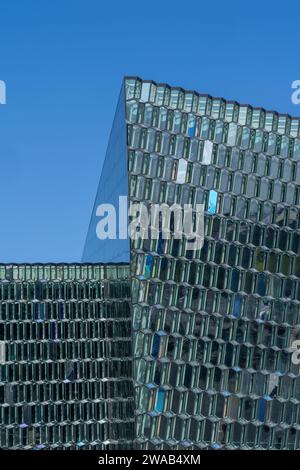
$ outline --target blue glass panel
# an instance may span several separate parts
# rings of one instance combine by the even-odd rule
[[[209,197],[208,207],[208,211],[210,214],[214,214],[216,213],[217,205],[217,199],[218,193],[214,190],[210,190]]]
[[[156,333],[154,335],[152,349],[152,356],[155,358],[159,357],[158,356],[160,341],[160,335]]]
[[[233,270],[231,276],[231,285],[230,287],[232,291],[236,292],[238,290],[239,276],[239,272],[237,270]]]
[[[163,254],[164,252],[165,245],[165,241],[162,237],[162,233],[159,233],[159,237],[158,241],[157,252],[159,254]]]
[[[129,262],[129,238],[122,239],[118,236],[121,226],[127,235],[127,216],[121,217],[119,222],[119,196],[128,196],[128,181],[127,160],[125,108],[124,93],[124,86],[122,86],[112,128],[100,179],[85,244],[82,260],[84,262]],[[101,204],[110,204],[115,208],[117,235],[116,239],[107,238],[102,240],[97,237],[96,228],[102,217],[96,215],[97,209]]]
[[[259,400],[258,404],[257,415],[257,419],[262,422],[266,421],[265,420],[266,410],[266,408],[267,403],[262,396]]]
[[[164,403],[165,391],[161,388],[160,387],[157,393],[157,398],[156,405],[155,409],[159,412],[161,412],[163,411]]]
[[[195,122],[195,118],[190,118],[188,126],[188,134],[190,137],[194,137],[195,135],[195,129],[196,127]]]
[[[264,274],[262,273],[260,273],[258,277],[257,288],[257,293],[262,296],[265,296],[266,294],[266,278]]]
[[[236,318],[240,317],[241,314],[242,300],[241,298],[235,298],[233,312],[233,316],[238,317]]]
[[[259,421],[264,422],[266,417],[267,406],[267,402],[272,400],[271,396],[265,395],[259,399],[257,411],[257,418]]]
[[[151,255],[147,255],[145,266],[144,272],[144,276],[146,277],[150,277],[153,265],[153,256]]]

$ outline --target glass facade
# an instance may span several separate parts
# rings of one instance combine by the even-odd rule
[[[125,105],[124,86],[122,86],[113,123],[96,196],[82,258],[83,262],[88,263],[99,262],[103,263],[118,262],[129,262],[130,258],[129,249],[129,242],[127,238],[122,237],[122,230],[123,232],[128,220],[119,218],[119,197],[123,198],[121,202],[128,197],[128,176],[126,154],[126,134]],[[110,208],[113,209],[116,221],[116,232],[118,236],[114,239],[110,238],[99,239],[96,235],[98,228],[99,215],[104,216]],[[104,212],[99,212],[101,206]]]
[[[39,264],[35,265],[0,265],[0,448],[8,449],[96,449],[131,448],[134,434],[134,398],[132,381],[130,283],[128,276],[128,265],[101,265]]]
[[[293,343],[300,336],[300,187],[300,150],[299,119],[180,89],[128,77],[126,81],[126,109],[129,179],[129,193],[131,201],[142,200],[150,203],[205,204],[205,244],[200,251],[187,250],[186,240],[171,239],[137,240],[131,242],[132,295],[134,339],[134,376],[136,387],[136,445],[140,448],[170,449],[187,448],[300,449],[300,385],[299,366],[292,363]]]
[[[83,254],[83,265],[0,265],[0,364],[1,448],[45,448],[227,449],[300,449],[300,366],[294,362],[295,344],[300,338],[300,120],[296,118],[129,76],[122,86]],[[120,197],[128,197],[127,205],[143,202],[148,209],[153,204],[204,206],[204,243],[201,249],[190,250],[187,238],[177,238],[172,231],[166,240],[160,223],[157,237],[129,239],[125,237],[99,238],[99,218],[109,211],[109,204],[119,209]],[[117,231],[122,233],[130,218],[123,219],[117,214]]]

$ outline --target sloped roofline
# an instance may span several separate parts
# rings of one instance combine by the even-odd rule
[[[293,116],[287,113],[280,113],[276,110],[272,110],[261,107],[255,107],[249,104],[241,103],[235,100],[228,100],[222,97],[215,96],[209,95],[211,94],[200,93],[195,90],[185,89],[181,87],[176,86],[172,86],[166,83],[162,82],[157,82],[153,80],[149,80],[143,79],[138,76],[124,76],[124,80],[138,80],[142,82],[150,83],[156,86],[160,86],[169,88],[175,90],[181,91],[185,93],[192,93],[200,97],[206,97],[211,99],[220,100],[226,103],[236,105],[240,107],[248,107],[254,110],[258,111],[262,111],[266,113],[271,113],[275,114],[279,117],[286,117],[291,119],[300,121],[300,116]]]

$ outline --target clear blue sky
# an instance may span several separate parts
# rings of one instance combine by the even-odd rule
[[[0,0],[0,79],[5,81],[7,86],[7,105],[0,105],[0,262],[79,261],[82,251],[122,77],[126,75],[134,75],[223,97],[300,116],[300,107],[291,103],[291,82],[300,78],[299,58],[300,46],[300,2],[286,1],[280,4],[273,1],[212,1],[190,0],[185,2],[173,0],[129,1],[73,0]]]

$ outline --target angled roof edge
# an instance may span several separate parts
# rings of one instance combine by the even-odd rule
[[[293,116],[287,113],[281,113],[275,110],[272,110],[261,107],[256,107],[249,104],[241,103],[235,100],[228,100],[223,97],[218,96],[214,96],[210,94],[202,93],[198,92],[195,90],[186,89],[182,87],[176,86],[172,86],[167,83],[161,82],[157,82],[153,80],[142,79],[141,77],[137,76],[124,76],[122,81],[129,80],[139,80],[142,82],[150,83],[156,86],[161,86],[166,87],[172,89],[181,91],[185,93],[192,93],[198,96],[202,97],[206,97],[217,100],[221,100],[227,103],[231,104],[235,104],[241,107],[248,107],[254,110],[261,111],[268,113],[272,113],[277,115],[280,117],[287,117],[294,120],[300,120],[300,116]]]

